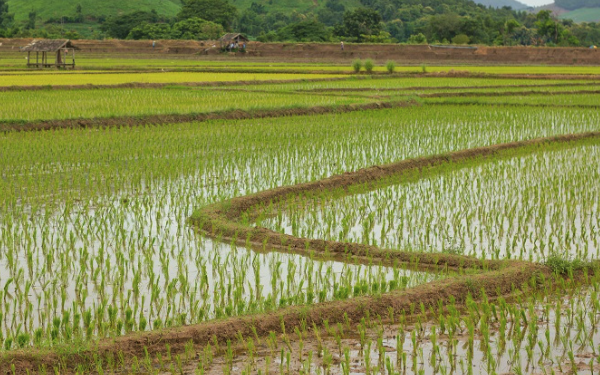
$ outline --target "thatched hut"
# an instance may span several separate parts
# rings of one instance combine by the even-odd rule
[[[21,52],[27,52],[27,67],[50,68],[54,67],[59,68],[75,68],[75,50],[79,49],[73,45],[70,40],[62,39],[56,40],[35,40],[25,47],[21,48]],[[55,55],[54,62],[49,61],[48,58],[51,55]],[[32,61],[31,56],[31,52],[35,52],[35,62]]]
[[[234,48],[239,48],[243,45],[250,41],[249,40],[248,38],[242,34],[238,33],[228,33],[221,37],[219,40],[221,48],[227,48],[229,49],[231,45],[234,45]]]

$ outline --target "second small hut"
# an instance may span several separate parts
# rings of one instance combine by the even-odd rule
[[[220,45],[221,49],[231,49],[232,44],[236,48],[241,48],[239,47],[249,42],[249,39],[242,34],[238,33],[229,33],[222,36],[219,40]]]
[[[54,67],[59,68],[75,68],[75,50],[77,49],[70,40],[62,39],[56,40],[35,40],[25,47],[21,48],[21,52],[27,52],[27,67],[50,68]],[[35,52],[35,63],[32,59],[32,52]],[[51,56],[54,56],[53,62],[52,60]]]

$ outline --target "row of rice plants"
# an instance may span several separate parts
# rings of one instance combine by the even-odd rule
[[[475,88],[483,86],[505,86],[509,88],[513,86],[532,85],[543,85],[592,84],[597,81],[581,80],[569,80],[561,79],[551,80],[529,79],[491,78],[469,77],[421,77],[417,76],[413,77],[352,77],[343,80],[314,82],[305,82],[278,84],[266,84],[245,86],[245,88],[252,89],[259,89],[273,91],[284,91],[307,90],[317,91],[321,90],[344,89],[348,90],[357,89],[372,89],[375,91],[383,89],[404,89],[414,87],[420,87],[424,88],[431,87],[470,87]]]
[[[560,97],[564,95],[584,95],[588,96],[587,100],[580,102],[559,99],[556,104],[581,105],[585,103],[596,104],[595,98],[600,91],[600,85],[584,83],[577,85],[560,85],[549,87],[542,87],[535,85],[524,87],[514,86],[479,88],[454,88],[444,89],[437,87],[426,87],[391,90],[383,90],[379,89],[354,91],[350,89],[331,92],[315,90],[315,94],[323,94],[350,97],[376,98],[380,100],[396,101],[417,95],[422,97],[418,100],[431,104],[444,103],[468,103],[472,102],[484,104],[517,103],[521,104],[526,102],[534,105],[543,103],[554,104],[547,96],[551,95]],[[456,94],[449,97],[435,98],[439,94]],[[530,102],[526,99],[533,95],[536,99]],[[544,94],[545,101],[540,101],[540,95]],[[510,97],[505,102],[504,97]],[[525,98],[522,93],[527,93]],[[579,94],[571,94],[576,91]],[[487,94],[480,97],[479,94]],[[581,92],[591,92],[586,94]]]
[[[587,94],[584,93],[580,94],[550,95],[545,94],[522,96],[517,94],[509,97],[465,97],[443,98],[427,98],[422,100],[428,103],[444,103],[459,104],[463,103],[474,104],[506,104],[521,105],[525,103],[529,105],[579,106],[596,106],[600,105],[600,95],[596,93],[591,93]],[[580,90],[583,88],[574,88]]]
[[[247,81],[295,80],[310,79],[314,79],[338,77],[337,75],[315,74],[255,73],[238,73],[236,72],[226,73],[182,72],[119,73],[119,74],[110,73],[102,74],[49,74],[43,75],[27,73],[23,74],[14,74],[1,76],[0,81],[0,86],[43,86],[82,85],[86,84],[97,85],[111,85],[127,83],[168,83],[191,82],[224,82]]]
[[[162,89],[120,89],[98,90],[48,91],[39,92],[31,91],[4,92],[0,94],[3,104],[0,110],[0,121],[25,121],[84,118],[199,113],[232,110],[242,110],[294,108],[362,103],[373,100],[362,98],[349,98],[310,94],[288,95],[261,92],[223,91],[200,88],[175,87]]]

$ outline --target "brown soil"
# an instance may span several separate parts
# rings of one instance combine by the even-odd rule
[[[159,40],[155,49],[150,41],[116,40],[77,40],[75,44],[79,49],[78,55],[101,54],[136,56],[143,58],[167,56],[174,57],[190,57],[207,60],[283,62],[324,62],[347,63],[357,58],[372,58],[378,63],[383,63],[388,60],[393,60],[398,63],[411,64],[431,63],[436,64],[533,64],[556,65],[600,65],[600,51],[587,48],[555,47],[498,47],[478,46],[472,49],[439,48],[435,46],[425,45],[375,44],[358,44],[346,43],[345,50],[341,51],[338,44],[308,43],[266,43],[252,42],[248,43],[248,53],[222,54],[218,48],[211,47],[219,42],[204,41]],[[0,52],[18,52],[19,48],[30,43],[32,39],[0,39]]]
[[[193,114],[153,115],[133,117],[129,116],[105,118],[46,120],[25,123],[17,121],[7,122],[0,122],[0,131],[4,132],[13,131],[29,131],[62,129],[122,127],[146,125],[158,125],[191,122],[199,122],[213,120],[235,120],[294,116],[318,114],[350,112],[367,110],[397,108],[418,104],[412,101],[401,101],[399,102],[382,102],[362,104],[326,106],[318,106],[302,108],[254,110],[250,111],[238,110]]]

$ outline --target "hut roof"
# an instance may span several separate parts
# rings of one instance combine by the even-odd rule
[[[249,41],[249,39],[242,34],[238,33],[230,33],[226,34],[219,39],[220,42],[227,42],[232,41],[237,39],[237,40]]]
[[[61,49],[66,48],[72,48],[77,49],[71,42],[70,40],[64,39],[57,39],[55,40],[34,40],[28,45],[20,49],[25,52],[55,52]]]

